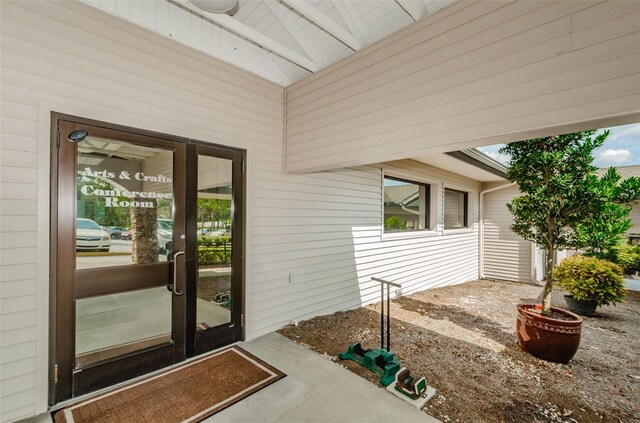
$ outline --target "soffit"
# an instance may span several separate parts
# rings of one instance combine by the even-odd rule
[[[474,180],[482,182],[505,181],[505,179],[492,173],[453,157],[444,153],[420,157],[414,157],[413,159],[447,171],[461,175]]]
[[[134,24],[138,25],[283,86],[287,86],[316,72],[449,5],[454,0],[240,0],[237,12],[232,16],[225,14],[211,14],[202,10],[187,0],[121,0],[115,1],[93,0],[81,0],[86,3]]]

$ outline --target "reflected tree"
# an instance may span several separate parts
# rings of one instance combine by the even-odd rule
[[[197,202],[198,214],[198,219],[203,227],[205,226],[205,222],[213,222],[214,227],[216,222],[223,222],[226,227],[231,219],[231,201],[222,199],[198,198]]]

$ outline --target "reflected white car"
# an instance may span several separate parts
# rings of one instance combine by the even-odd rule
[[[173,230],[173,219],[163,219],[159,218],[157,221],[157,235],[159,250],[160,254],[166,254],[172,252]]]
[[[76,250],[79,251],[96,250],[104,252],[108,252],[110,250],[111,242],[111,238],[108,232],[104,231],[95,221],[89,219],[77,218],[76,221]]]
[[[213,231],[213,229],[211,228],[201,228],[197,230],[197,235],[200,236],[210,236]]]
[[[209,234],[208,235],[216,237],[230,237],[231,235],[231,231],[228,229],[219,229],[214,231],[213,231]]]

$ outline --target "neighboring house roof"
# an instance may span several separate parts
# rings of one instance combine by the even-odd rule
[[[401,185],[397,186],[389,186],[385,187],[384,192],[384,200],[385,204],[405,204],[412,199],[411,198],[416,196],[416,189],[415,185]]]
[[[640,177],[640,165],[632,165],[628,166],[610,166],[615,168],[622,179],[626,179],[630,177]],[[600,176],[606,173],[610,167],[599,168],[595,173]]]

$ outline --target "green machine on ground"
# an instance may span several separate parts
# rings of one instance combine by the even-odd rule
[[[361,365],[376,374],[380,375],[380,382],[383,386],[387,386],[395,382],[395,389],[410,399],[414,400],[422,396],[426,393],[427,387],[426,379],[424,377],[417,379],[411,376],[409,372],[406,368],[401,368],[396,355],[390,351],[390,286],[401,288],[399,284],[381,279],[377,278],[371,279],[381,283],[381,344],[380,348],[364,349],[359,341],[349,345],[346,352],[342,352],[337,356],[342,360],[351,360]],[[385,284],[387,289],[386,316],[386,349],[385,346],[385,315],[384,292]]]
[[[343,352],[338,355],[341,360],[350,360],[355,362],[375,373],[381,376],[379,381],[382,385],[387,386],[395,380],[395,375],[400,369],[400,365],[394,353],[389,352],[385,349],[381,348],[363,350],[361,343],[357,342],[349,346],[346,352]]]
[[[381,348],[367,349],[363,349],[361,343],[357,342],[350,345],[346,351],[338,355],[341,360],[351,360],[363,366],[373,372],[381,376],[380,381],[382,385],[387,386],[395,381],[395,375],[400,369],[400,365],[395,354],[390,351],[390,286],[401,288],[400,284],[376,278],[372,278],[373,281],[377,281],[381,283]],[[386,349],[385,346],[385,306],[384,302],[385,286],[386,285],[387,296],[386,309],[387,307],[386,326]]]

